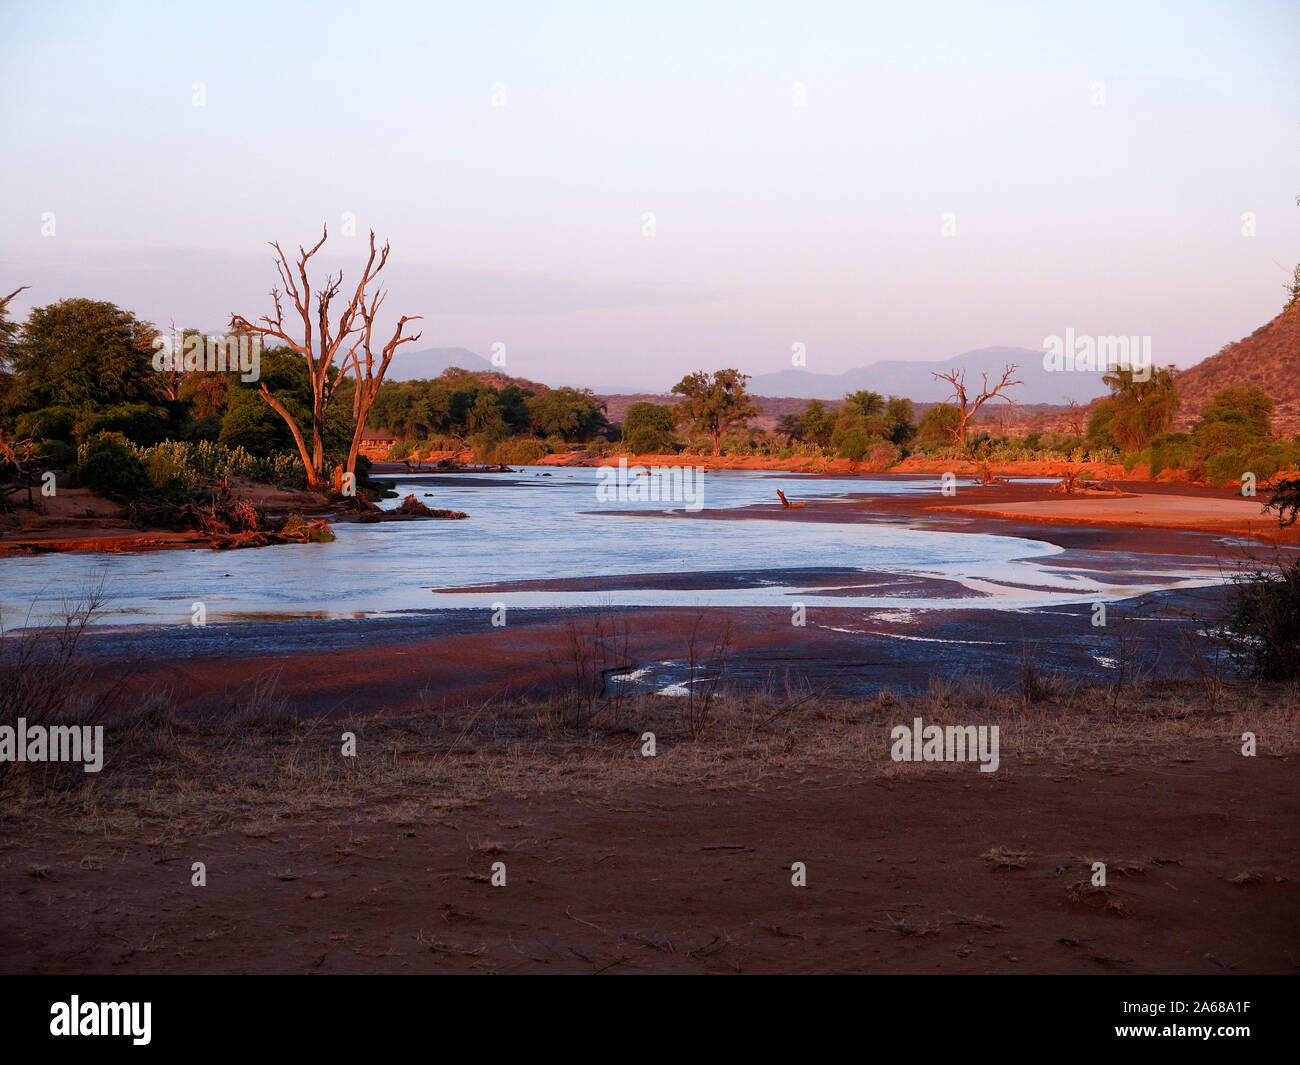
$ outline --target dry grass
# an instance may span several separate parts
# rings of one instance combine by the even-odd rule
[[[1199,681],[1147,683],[1136,688],[1125,712],[1115,713],[1109,688],[1039,691],[1036,703],[979,683],[935,683],[928,692],[911,698],[885,692],[871,700],[821,698],[807,691],[718,692],[705,728],[683,719],[680,699],[649,695],[624,696],[617,716],[596,706],[586,728],[566,726],[563,695],[552,702],[495,700],[482,705],[360,720],[300,719],[276,692],[275,675],[267,673],[249,686],[229,713],[218,719],[184,718],[170,713],[168,692],[154,692],[126,719],[108,719],[104,771],[85,774],[79,765],[11,764],[0,780],[0,831],[11,841],[35,820],[54,820],[102,846],[129,840],[178,841],[192,835],[234,830],[262,838],[295,823],[411,825],[437,819],[498,793],[520,798],[554,791],[606,797],[632,785],[750,787],[773,775],[842,770],[880,779],[969,770],[968,765],[892,763],[888,730],[919,715],[932,724],[998,724],[1004,769],[1041,759],[1068,766],[1118,761],[1174,762],[1201,747],[1234,748],[1245,730],[1261,736],[1261,756],[1300,751],[1300,704],[1295,687],[1226,681],[1210,709]],[[657,757],[640,757],[641,734],[656,734]],[[341,756],[343,732],[356,735],[357,756]],[[481,840],[473,845],[489,854],[505,844]]]

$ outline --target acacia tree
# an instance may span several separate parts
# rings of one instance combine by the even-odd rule
[[[1141,450],[1156,436],[1170,428],[1181,403],[1170,368],[1158,368],[1139,378],[1131,368],[1118,368],[1102,377],[1112,393],[1113,418],[1110,427],[1111,435],[1120,448],[1127,451]]]
[[[712,438],[714,456],[721,454],[720,440],[725,431],[760,413],[760,409],[752,403],[746,389],[747,375],[730,368],[717,371],[710,377],[704,370],[688,375],[672,388],[673,393],[682,395],[684,399],[673,409],[678,421],[687,424],[694,431],[706,433]]]
[[[24,285],[5,296],[0,297],[0,371],[4,370],[11,358],[13,341],[17,333],[17,325],[9,319],[7,313],[8,305],[13,299],[30,286]]]
[[[982,374],[982,389],[972,398],[968,393],[965,370],[954,369],[945,373],[933,372],[934,378],[950,382],[954,391],[949,398],[956,401],[954,405],[957,412],[956,421],[950,431],[954,441],[963,447],[967,445],[969,423],[987,401],[996,397],[1015,403],[1004,390],[1024,382],[1012,379],[1018,368],[1016,364],[1006,364],[997,385],[990,387],[988,372]]]
[[[301,245],[293,268],[278,242],[269,242],[276,253],[276,268],[283,286],[271,289],[274,311],[253,321],[239,314],[231,314],[230,328],[273,339],[306,359],[311,397],[310,449],[302,427],[284,403],[271,392],[265,381],[259,382],[259,395],[283,418],[291,432],[303,462],[310,488],[322,488],[330,484],[324,469],[324,427],[326,410],[345,371],[335,362],[342,351],[344,360],[350,359],[358,379],[353,412],[368,411],[397,345],[419,337],[402,337],[404,326],[414,318],[402,317],[376,363],[371,346],[375,316],[387,292],[375,284],[387,261],[389,243],[377,250],[374,232],[370,232],[369,258],[353,292],[333,322],[330,313],[343,285],[343,274],[327,275],[319,291],[313,294],[307,266],[328,238],[325,226],[320,241],[308,251]],[[283,295],[288,296],[301,323],[301,337],[289,333],[293,326],[284,321]],[[352,473],[364,421],[362,417],[355,427],[346,470]]]

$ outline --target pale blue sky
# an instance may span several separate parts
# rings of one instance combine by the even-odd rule
[[[788,368],[792,342],[806,344],[809,370],[835,373],[878,358],[938,359],[988,344],[1038,347],[1049,333],[1152,335],[1155,361],[1189,365],[1274,316],[1300,248],[1300,3],[1082,3],[393,4],[374,3],[3,3],[0,19],[0,116],[7,146],[0,174],[0,290],[31,282],[16,310],[77,294],[114,300],[153,320],[217,328],[232,310],[261,314],[274,274],[263,241],[313,242],[324,220],[351,277],[363,243],[338,236],[343,211],[392,240],[390,310],[426,315],[421,346],[508,347],[508,371],[545,381],[664,386],[695,366],[737,365],[752,373]],[[1254,211],[1258,235],[1243,238],[1241,215]],[[956,214],[956,235],[941,236],[943,213]],[[41,236],[43,213],[54,212],[56,236]],[[656,236],[642,236],[643,213],[654,212]],[[192,106],[194,82],[203,83],[206,106]],[[806,87],[806,104],[794,106],[794,82]]]

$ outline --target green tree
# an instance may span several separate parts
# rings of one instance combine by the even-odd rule
[[[26,410],[52,406],[97,407],[157,401],[159,397],[159,377],[152,364],[157,333],[153,326],[108,302],[76,298],[33,309],[11,354],[16,380],[15,405]]]
[[[1132,368],[1118,368],[1106,374],[1103,380],[1110,389],[1114,412],[1110,432],[1116,444],[1125,451],[1140,451],[1155,437],[1169,430],[1180,404],[1172,372],[1169,368],[1149,368],[1143,378],[1139,378]]]
[[[674,408],[677,421],[688,426],[690,431],[707,435],[712,439],[714,456],[721,455],[721,437],[733,427],[746,424],[747,419],[760,413],[760,408],[752,402],[746,387],[749,377],[732,368],[717,371],[711,376],[702,370],[686,376],[672,388],[672,392],[685,398]]]
[[[917,438],[919,442],[930,446],[946,444],[951,445],[958,441],[962,426],[961,411],[953,404],[942,403],[926,410],[920,420],[917,430]]]
[[[8,305],[12,300],[29,286],[22,286],[5,296],[0,298],[0,373],[7,373],[13,353],[13,346],[18,334],[18,325],[8,316]]]
[[[603,406],[589,390],[580,390],[566,387],[550,390],[527,400],[532,426],[535,432],[544,437],[559,436],[568,443],[587,440],[603,431],[608,426]]]
[[[1216,392],[1201,414],[1201,422],[1206,423],[1220,421],[1240,421],[1249,426],[1256,437],[1270,437],[1272,433],[1271,418],[1274,408],[1274,401],[1264,390],[1256,386],[1228,386]]]
[[[873,391],[861,390],[846,394],[842,410],[854,414],[863,419],[869,419],[879,417],[885,414],[886,408],[886,403],[883,396]]]
[[[650,402],[639,402],[630,405],[625,413],[622,425],[622,439],[633,453],[646,454],[663,452],[670,444],[675,426],[673,413],[670,408]]]
[[[901,447],[910,443],[917,434],[917,428],[914,423],[915,415],[913,403],[910,399],[891,396],[888,401],[885,415],[888,428],[888,436],[891,442]]]

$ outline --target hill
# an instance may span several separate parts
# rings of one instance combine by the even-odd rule
[[[1216,391],[1227,386],[1259,386],[1275,400],[1274,425],[1276,431],[1288,435],[1300,432],[1300,303],[1296,303],[1247,337],[1226,346],[1215,355],[1176,375],[1176,383],[1182,402],[1176,426],[1185,430],[1195,423],[1201,411]]]
[[[425,349],[418,351],[408,351],[400,349],[394,358],[386,375],[386,380],[401,381],[438,378],[447,368],[458,367],[467,371],[493,373],[497,370],[490,361],[463,347]]]
[[[1050,372],[1043,367],[1043,352],[1017,347],[990,347],[967,352],[950,359],[924,362],[879,361],[835,375],[814,373],[795,369],[753,376],[749,390],[757,394],[803,398],[842,399],[846,393],[864,389],[909,398],[918,403],[944,402],[952,392],[947,382],[936,380],[931,374],[956,368],[967,370],[968,383],[978,383],[981,373],[999,374],[1007,363],[1018,365],[1017,377],[1025,383],[1011,392],[1017,403],[1060,404],[1069,399],[1086,402],[1107,392],[1099,373],[1069,372]]]

